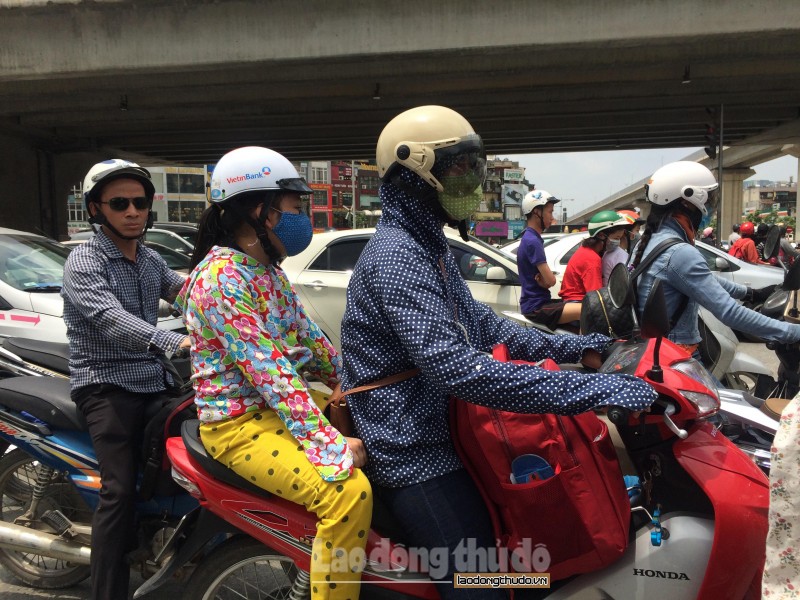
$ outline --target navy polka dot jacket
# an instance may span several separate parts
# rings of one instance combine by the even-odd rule
[[[467,401],[504,410],[529,413],[577,414],[598,405],[621,405],[637,411],[650,405],[656,394],[644,381],[627,376],[547,371],[537,367],[497,362],[488,354],[497,343],[507,344],[513,358],[535,361],[550,357],[558,362],[578,363],[585,349],[604,350],[610,339],[597,334],[586,336],[549,336],[495,315],[491,309],[473,299],[448,248],[442,226],[429,207],[394,184],[384,183],[380,190],[383,212],[375,233],[359,259],[348,287],[346,308],[342,323],[343,385],[344,391],[418,366],[422,373],[403,382],[348,397],[354,421],[369,454],[366,472],[372,482],[392,488],[418,483],[462,468],[450,439],[448,423],[448,399],[451,395]],[[403,182],[421,189],[427,184],[403,167]]]

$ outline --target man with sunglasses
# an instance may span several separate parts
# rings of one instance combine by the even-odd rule
[[[119,159],[112,159],[94,165],[86,175],[83,186],[85,207],[97,235],[72,251],[65,265],[62,293],[70,352],[71,395],[87,422],[97,457],[102,485],[93,521],[91,562],[92,596],[95,600],[128,597],[129,569],[124,558],[136,545],[135,522],[136,482],[147,405],[162,401],[165,392],[176,384],[162,361],[165,356],[189,354],[190,340],[182,334],[156,328],[160,298],[172,302],[184,282],[182,277],[170,270],[159,254],[141,244],[141,238],[153,222],[152,203],[155,190],[148,171],[134,163]]]

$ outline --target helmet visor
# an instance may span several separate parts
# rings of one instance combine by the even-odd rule
[[[719,203],[720,193],[719,195],[719,190],[716,186],[714,189],[707,191],[708,197],[705,206],[707,213],[712,216],[716,214]]]
[[[294,192],[301,194],[310,194],[314,191],[311,189],[303,178],[297,177],[299,178],[287,178],[281,179],[276,182],[280,189],[282,190]]]
[[[482,185],[486,177],[486,156],[483,144],[479,135],[471,134],[461,138],[458,143],[435,150],[435,162],[432,171],[437,179],[446,174],[453,175],[474,175]]]

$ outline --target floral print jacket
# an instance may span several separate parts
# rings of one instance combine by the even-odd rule
[[[784,600],[800,598],[800,393],[785,407],[780,420],[780,425],[773,442],[770,478],[769,532],[767,537],[766,560],[762,590],[762,598],[772,600]]]
[[[352,455],[342,434],[330,425],[310,396],[302,371],[314,375],[333,388],[339,381],[340,357],[315,323],[310,320],[282,270],[274,266],[267,266],[237,249],[214,247],[192,273],[177,298],[176,305],[183,311],[192,344],[193,381],[200,420],[206,423],[230,419],[251,411],[274,410],[303,448],[308,459],[326,482],[346,479],[352,471]]]

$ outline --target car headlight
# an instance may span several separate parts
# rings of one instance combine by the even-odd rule
[[[706,417],[715,414],[720,409],[720,402],[716,383],[708,372],[698,361],[692,358],[672,364],[672,368],[691,378],[708,389],[709,393],[704,393],[696,391],[684,390],[679,390],[679,393],[697,407],[699,417]]]

